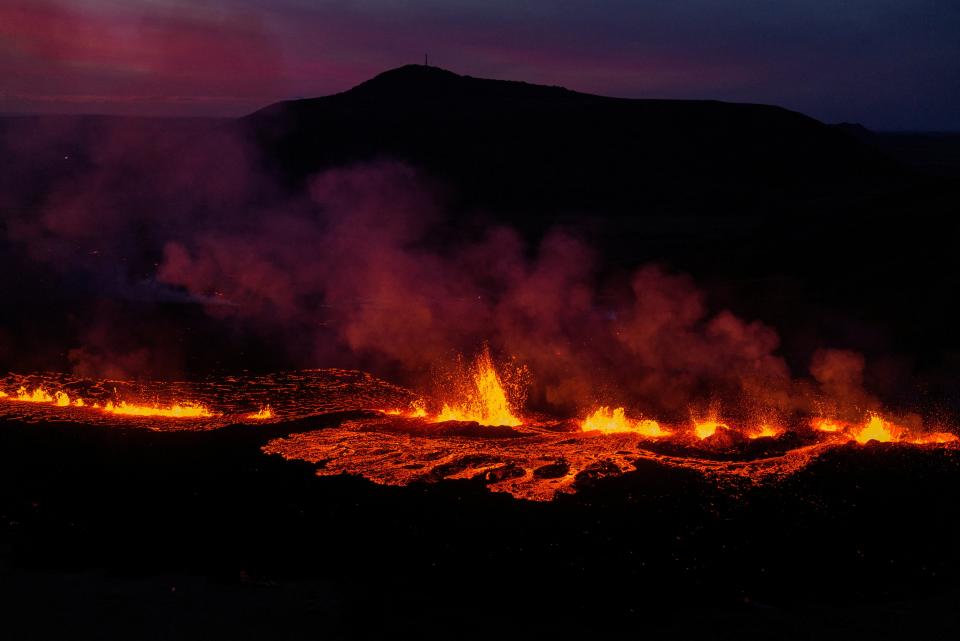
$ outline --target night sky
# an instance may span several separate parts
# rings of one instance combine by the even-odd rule
[[[560,85],[587,92],[635,98],[698,98],[779,104],[829,122],[858,122],[877,130],[960,130],[960,3],[956,0],[639,0],[577,1],[421,0],[0,0],[0,113],[102,113],[193,116],[237,116],[282,99],[340,92],[389,68],[421,61],[429,51],[432,63],[462,74]]]

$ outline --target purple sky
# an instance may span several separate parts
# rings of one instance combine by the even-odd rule
[[[335,94],[389,68],[421,61],[426,50],[435,64],[462,74],[562,85],[577,90],[624,97],[703,98],[780,104],[829,122],[856,121],[875,129],[960,130],[960,3],[956,0],[555,0],[332,0],[0,0],[0,112],[116,113],[154,115],[241,115],[278,99]]]

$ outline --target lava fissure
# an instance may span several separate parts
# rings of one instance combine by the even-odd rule
[[[734,491],[744,486],[773,482],[793,474],[832,448],[881,442],[884,447],[957,448],[957,436],[949,431],[926,431],[918,421],[904,422],[872,411],[856,422],[830,416],[774,418],[768,415],[745,421],[723,416],[717,407],[705,414],[692,412],[687,423],[670,423],[631,413],[623,406],[599,405],[576,419],[524,413],[521,392],[504,383],[487,349],[459,373],[458,385],[443,399],[429,399],[359,371],[318,370],[261,376],[214,377],[195,383],[130,383],[78,379],[61,375],[10,375],[0,380],[0,414],[24,420],[82,420],[109,425],[130,425],[157,430],[210,430],[234,423],[287,425],[289,431],[266,430],[264,452],[316,463],[318,475],[355,474],[378,483],[396,485],[457,479],[479,481],[492,491],[508,493],[518,498],[543,501],[574,491],[582,483],[635,470],[639,462],[693,470]],[[156,399],[151,404],[122,399]]]

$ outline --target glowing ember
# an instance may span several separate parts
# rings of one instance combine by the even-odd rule
[[[458,404],[451,405],[445,404],[436,419],[438,422],[449,421],[472,421],[483,425],[498,426],[516,426],[522,423],[514,414],[499,376],[494,366],[488,349],[485,349],[478,357],[473,366],[467,386],[466,398]]]
[[[646,436],[655,437],[668,436],[670,433],[662,429],[657,421],[650,419],[631,419],[626,417],[624,408],[620,407],[610,410],[607,406],[602,406],[584,420],[581,425],[583,431],[599,431],[605,433],[632,432]]]
[[[213,415],[204,405],[190,403],[175,403],[166,409],[158,406],[146,406],[130,404],[124,401],[115,404],[109,400],[104,407],[103,411],[114,414],[130,416],[184,418],[209,417]]]
[[[260,408],[259,411],[247,415],[247,418],[259,420],[270,419],[274,418],[274,414],[270,406],[267,405]]]

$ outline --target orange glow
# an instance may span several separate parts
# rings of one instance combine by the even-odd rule
[[[424,400],[422,399],[418,399],[411,402],[408,410],[395,409],[381,410],[384,414],[395,416],[403,416],[409,418],[423,418],[428,416]]]
[[[257,412],[247,415],[247,418],[252,419],[261,420],[266,419],[270,419],[274,418],[274,414],[270,406],[266,405],[261,407]]]
[[[877,414],[871,413],[865,425],[856,433],[854,437],[859,443],[864,444],[871,440],[875,440],[879,442],[889,442],[897,440],[900,430],[897,426],[892,423],[885,420]]]
[[[960,453],[958,418],[948,415],[925,417],[919,413],[852,412],[849,406],[827,402],[813,414],[754,403],[721,406],[716,402],[691,406],[679,422],[662,423],[620,405],[586,406],[579,415],[524,412],[524,392],[529,372],[484,353],[478,358],[460,361],[457,370],[438,370],[437,397],[424,396],[354,370],[316,370],[247,378],[243,376],[179,382],[131,382],[83,379],[70,374],[10,374],[0,382],[0,419],[39,425],[84,422],[96,426],[172,431],[217,430],[243,421],[257,430],[279,421],[291,421],[263,450],[292,459],[323,462],[318,475],[354,474],[382,484],[397,485],[440,479],[478,479],[488,489],[539,502],[577,491],[599,479],[657,466],[694,472],[733,492],[778,482],[839,447],[846,456],[870,456],[871,440],[884,441],[884,450],[909,451],[918,458]],[[458,418],[467,424],[434,422]]]
[[[21,386],[17,391],[15,396],[10,396],[5,392],[0,391],[0,398],[5,398],[9,400],[38,403],[51,403],[59,407],[67,407],[72,405],[78,407],[82,407],[86,404],[80,397],[72,401],[67,393],[59,390],[52,395],[42,386],[36,388],[30,392],[25,386]]]
[[[713,417],[701,420],[695,419],[693,420],[694,426],[694,432],[697,437],[702,440],[714,435],[719,428],[729,429],[727,425],[719,421]]]
[[[816,418],[811,421],[811,425],[814,429],[825,432],[838,432],[844,429],[843,425],[839,422],[833,419],[823,418]]]
[[[603,405],[581,422],[582,431],[599,431],[604,433],[633,432],[646,436],[655,437],[668,436],[670,433],[663,430],[657,421],[650,419],[631,419],[626,417],[624,407],[619,407],[613,410]]]
[[[914,438],[912,442],[916,444],[942,444],[954,442],[958,440],[958,437],[954,434],[947,432],[934,432]]]
[[[765,438],[770,438],[778,436],[783,431],[779,428],[768,424],[762,424],[758,430],[752,433],[748,434],[748,437],[752,439]]]
[[[523,423],[514,414],[499,376],[494,366],[488,349],[484,349],[474,364],[467,387],[466,398],[455,404],[444,404],[436,420],[440,422],[447,421],[471,421],[486,425],[497,426],[501,425],[514,426]]]
[[[18,390],[15,400],[28,402],[47,403],[53,402],[53,398],[43,387],[39,387],[29,393],[26,387],[21,386]]]
[[[105,412],[119,415],[153,417],[186,418],[209,417],[213,415],[205,406],[194,403],[175,403],[166,409],[158,406],[146,406],[131,404],[124,401],[115,404],[109,400],[103,408]]]
[[[427,417],[427,412],[424,400],[422,399],[418,399],[411,402],[410,407],[410,411],[407,415],[414,417]]]

